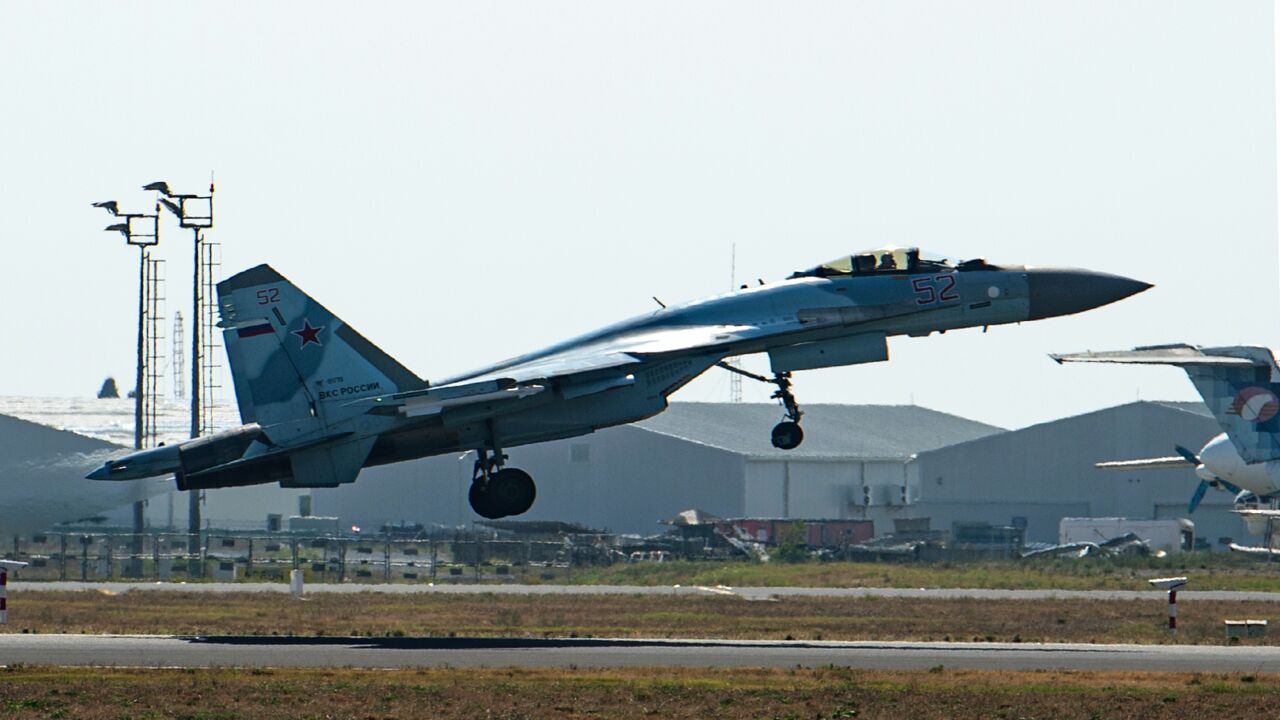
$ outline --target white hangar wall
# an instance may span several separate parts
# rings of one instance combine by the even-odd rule
[[[695,444],[629,427],[620,427],[577,438],[509,449],[510,464],[529,472],[536,480],[539,494],[532,510],[518,518],[524,520],[562,520],[617,532],[651,534],[664,530],[657,523],[693,506],[722,517],[743,514],[743,458],[715,448]],[[475,455],[459,459],[455,456],[432,458],[367,469],[356,483],[331,490],[313,490],[315,513],[340,516],[344,523],[374,529],[384,523],[413,522],[463,525],[478,520],[466,500]]]
[[[806,407],[806,444],[789,453],[770,446],[767,433],[780,416],[778,406],[762,404],[676,403],[667,412],[638,424],[612,428],[578,438],[509,449],[510,464],[528,471],[538,483],[538,501],[522,519],[570,521],[618,532],[649,534],[662,531],[659,521],[693,507],[722,517],[867,518],[875,520],[878,532],[891,530],[891,517],[914,513],[902,498],[915,499],[906,466],[914,452],[1000,432],[999,428],[915,406],[857,406],[817,405]],[[402,521],[459,525],[477,520],[465,500],[473,458],[451,456],[367,469],[353,485],[313,492],[315,512],[342,516],[344,523],[374,528],[384,523]]]
[[[971,520],[1003,525],[1023,517],[1027,522],[1027,541],[1056,542],[1061,517],[1115,516],[1139,519],[1189,517],[1196,523],[1197,535],[1219,548],[1219,538],[1249,539],[1242,520],[1230,512],[1233,495],[1210,489],[1195,515],[1187,515],[1187,505],[1199,479],[1192,469],[1129,471],[1099,470],[1094,462],[1174,455],[1175,444],[1196,450],[1221,430],[1199,403],[1136,402],[921,453],[909,469],[920,489],[918,514],[931,517],[935,528],[949,528],[954,521]]]
[[[919,495],[914,474],[908,472],[909,464],[903,459],[865,460],[843,459],[796,461],[748,460],[745,467],[746,499],[743,515],[749,517],[855,519],[872,519],[877,533],[891,532],[893,518],[916,515],[911,502]]]

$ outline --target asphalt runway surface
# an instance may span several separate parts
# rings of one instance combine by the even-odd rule
[[[833,666],[888,670],[919,670],[937,667],[994,670],[1158,671],[1255,673],[1280,671],[1280,648],[1256,646],[1210,646],[976,643],[724,641],[568,639],[432,638],[328,638],[217,636],[212,637],[41,635],[0,635],[0,664],[120,667],[351,667],[374,668],[433,667],[762,667],[781,668]]]
[[[1095,600],[1157,600],[1166,598],[1165,591],[1085,590],[1044,590],[937,588],[837,588],[781,587],[567,585],[481,584],[358,584],[354,583],[332,584],[313,583],[305,586],[304,593],[388,593],[427,594],[431,593],[561,595],[714,595],[735,596],[747,600],[765,600],[788,597],[855,597],[938,599],[1034,600],[1057,599]],[[223,593],[230,592],[258,592],[289,593],[287,583],[237,583],[12,581],[8,585],[10,592],[33,591],[100,591],[120,593],[142,590]],[[1280,592],[1179,590],[1178,596],[1185,600],[1280,602]]]

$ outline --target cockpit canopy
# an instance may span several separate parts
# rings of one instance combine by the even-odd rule
[[[866,275],[882,273],[896,274],[926,272],[931,273],[955,269],[946,259],[923,259],[918,248],[886,247],[841,257],[807,270],[793,274],[792,277],[824,277],[854,275]]]

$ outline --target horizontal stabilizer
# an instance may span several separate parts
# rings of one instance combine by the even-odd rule
[[[1161,364],[1179,366],[1207,365],[1212,366],[1243,366],[1260,365],[1269,367],[1270,363],[1257,358],[1224,352],[1244,348],[1204,348],[1183,344],[1141,347],[1125,351],[1086,352],[1067,354],[1051,354],[1050,357],[1058,363],[1079,362],[1128,364]]]
[[[1195,468],[1195,464],[1180,456],[1140,459],[1121,461],[1111,461],[1095,463],[1095,467],[1100,469],[1117,470],[1177,469]]]
[[[354,433],[348,431],[336,433],[288,447],[278,447],[265,452],[251,455],[196,472],[188,474],[189,479],[198,480],[204,476],[243,468],[247,466],[261,464],[277,460],[288,456],[293,453],[325,445],[336,443],[344,439],[351,437]]]

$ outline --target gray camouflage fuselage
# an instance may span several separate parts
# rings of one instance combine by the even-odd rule
[[[966,263],[956,267],[911,259],[910,269],[839,274],[826,265],[779,281],[666,308],[474,372],[429,384],[405,369],[266,265],[250,269],[218,285],[224,330],[244,426],[217,436],[125,456],[90,475],[98,479],[123,479],[173,472],[184,489],[273,482],[295,487],[322,487],[353,481],[361,467],[486,447],[494,450],[580,435],[653,416],[667,407],[668,396],[726,357],[767,352],[775,373],[887,360],[886,338],[1025,321],[1078,312],[1119,300],[1150,286],[1127,278],[1094,272]]]

